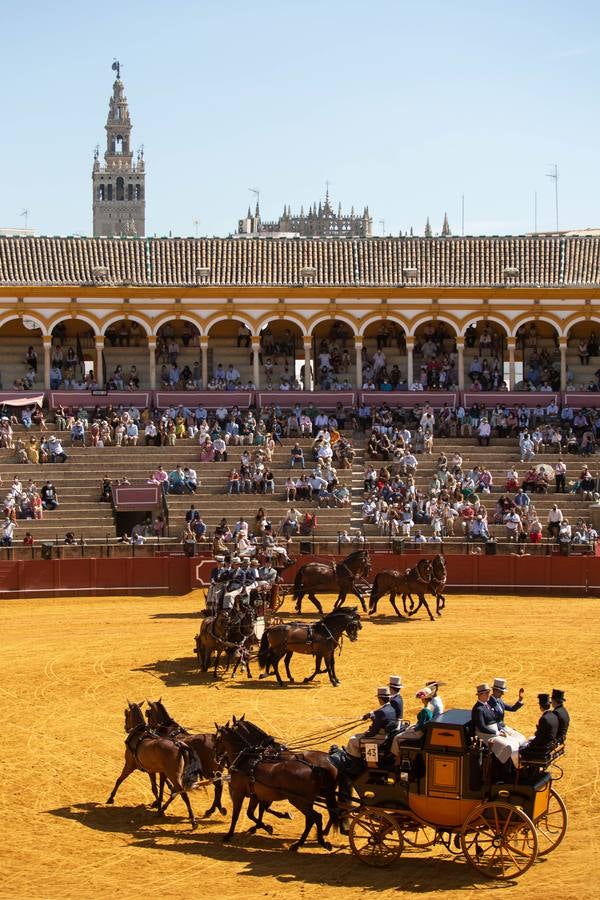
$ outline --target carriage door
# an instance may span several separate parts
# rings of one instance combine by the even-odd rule
[[[461,784],[461,757],[457,755],[435,755],[430,753],[427,758],[428,762],[427,769],[427,795],[448,798],[460,798]]]

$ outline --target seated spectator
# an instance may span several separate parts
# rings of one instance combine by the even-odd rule
[[[42,502],[43,508],[47,510],[53,510],[58,507],[59,503],[56,490],[52,481],[48,479],[45,484],[41,489],[40,494]]]
[[[71,446],[79,445],[85,447],[85,428],[83,423],[79,418],[73,424],[71,430]]]
[[[535,516],[532,520],[529,526],[529,539],[531,543],[537,544],[542,542],[543,535],[543,531],[542,526],[537,516]]]
[[[239,494],[241,491],[241,486],[240,473],[234,468],[230,470],[228,478],[227,491],[228,494]]]
[[[66,545],[74,545],[77,543],[76,538],[74,532],[70,531],[69,531],[65,534],[64,543]]]
[[[215,453],[213,443],[210,438],[211,437],[206,437],[200,448],[200,462],[212,462],[215,457]]]
[[[553,504],[548,513],[547,522],[549,536],[558,539],[560,529],[563,519],[563,514],[557,504]]]
[[[178,464],[175,469],[170,472],[168,476],[168,485],[169,493],[176,494],[182,494],[186,492],[185,477],[182,466]]]
[[[67,455],[64,451],[61,441],[53,435],[48,438],[47,444],[49,457],[51,462],[55,462],[59,460],[64,463],[68,459]]]
[[[212,448],[215,462],[222,461],[227,461],[228,457],[227,449],[227,445],[224,439],[219,436],[213,442]]]
[[[302,448],[297,441],[292,448],[290,455],[290,468],[293,468],[298,465],[303,469],[305,468],[304,454]]]

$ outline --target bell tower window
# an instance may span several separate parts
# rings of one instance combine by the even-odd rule
[[[132,201],[134,198],[134,188],[132,184],[130,184],[132,183],[128,184],[127,193],[127,197],[128,201]]]
[[[105,188],[104,184],[100,184],[98,188],[98,200],[103,201],[105,200]]]
[[[122,135],[116,135],[114,142],[114,151],[116,155],[123,155],[123,149],[124,143]]]
[[[122,177],[118,177],[116,181],[116,201],[124,201],[124,180]]]

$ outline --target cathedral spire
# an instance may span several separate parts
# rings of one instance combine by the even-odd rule
[[[427,217],[424,235],[426,237],[431,237],[432,235],[432,231],[430,223],[429,217]]]
[[[444,217],[441,235],[445,237],[451,236],[451,232],[448,220],[447,212],[445,212]]]

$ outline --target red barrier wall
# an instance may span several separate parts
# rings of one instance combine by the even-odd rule
[[[208,582],[214,562],[209,556],[188,558],[180,554],[167,554],[154,557],[101,558],[0,561],[0,598],[15,598],[31,596],[164,594],[182,595]],[[543,557],[484,556],[475,554],[447,556],[448,587],[460,592],[531,591],[571,591],[600,594],[600,557],[564,557],[556,555]],[[377,553],[372,555],[371,579],[382,569],[405,569],[416,564],[424,556],[416,554]],[[295,565],[285,572],[285,580],[292,583],[299,567],[312,560],[331,562],[332,556],[311,557],[300,557]]]

